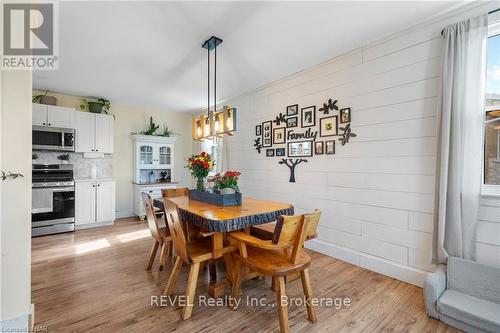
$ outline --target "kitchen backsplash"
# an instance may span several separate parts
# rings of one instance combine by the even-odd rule
[[[97,178],[112,178],[112,154],[105,154],[103,158],[84,158],[82,153],[69,153],[70,157],[69,164],[74,164],[74,175],[75,179],[83,179],[90,178],[90,172],[92,165],[96,165],[97,169]],[[38,159],[32,161],[35,164],[61,164],[61,161],[56,157],[66,153],[58,151],[56,152],[46,151],[33,151],[38,155]]]

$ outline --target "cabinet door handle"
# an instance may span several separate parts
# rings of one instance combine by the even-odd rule
[[[92,187],[95,187],[95,185],[92,185]]]
[[[43,121],[43,125],[46,125],[45,121],[44,123]]]
[[[48,123],[48,126],[51,126],[51,123]]]

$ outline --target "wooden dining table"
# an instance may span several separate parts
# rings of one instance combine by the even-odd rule
[[[168,200],[174,202],[177,206],[178,212],[180,217],[183,222],[198,228],[212,237],[212,249],[214,258],[224,258],[227,274],[226,278],[219,281],[212,279],[209,288],[209,295],[213,297],[219,297],[224,295],[225,289],[229,284],[232,277],[233,266],[231,256],[224,247],[224,234],[233,231],[241,230],[248,231],[251,226],[257,225],[274,221],[281,215],[294,215],[294,207],[290,204],[258,199],[249,197],[243,197],[241,206],[227,206],[223,207],[200,201],[193,200],[186,196],[180,196],[178,197],[171,197],[154,199],[154,205],[164,211],[164,202]],[[249,274],[246,278],[252,278]]]

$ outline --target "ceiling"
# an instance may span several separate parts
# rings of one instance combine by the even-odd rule
[[[158,107],[170,111],[194,111],[206,106],[207,84],[207,51],[201,48],[202,42],[213,34],[225,40],[218,48],[218,101],[223,101],[259,87],[416,24],[453,6],[449,1],[393,2],[127,2],[61,2],[59,10],[59,71],[37,71],[34,75],[34,88],[90,97],[104,97],[123,104]]]

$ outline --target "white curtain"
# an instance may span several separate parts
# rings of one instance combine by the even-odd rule
[[[482,176],[484,110],[486,66],[486,48],[488,33],[488,16],[485,14],[447,27],[443,31],[442,69],[441,137],[439,158],[438,221],[434,235],[434,260],[440,263],[445,263],[448,256],[454,256],[469,259],[475,259],[475,244],[476,222],[478,214]]]

